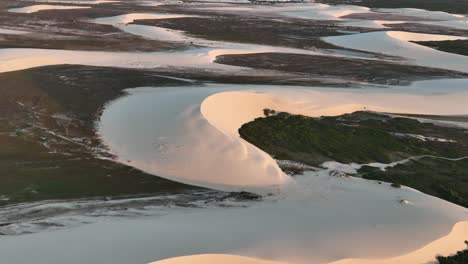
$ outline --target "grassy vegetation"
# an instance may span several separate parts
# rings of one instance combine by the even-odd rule
[[[444,257],[441,256],[437,257],[437,263],[440,264],[464,264],[468,263],[468,249],[465,249],[465,250],[457,252],[458,253],[452,256]],[[468,247],[468,241],[465,241],[465,243]]]
[[[99,147],[99,141],[95,138],[94,123],[100,109],[105,103],[122,95],[124,89],[131,87],[146,86],[180,85],[185,82],[166,78],[144,71],[81,66],[61,65],[0,74],[0,161],[0,205],[39,200],[131,195],[140,195],[179,192],[184,189],[195,188],[150,175],[111,161],[96,158],[93,152],[95,147]],[[66,118],[55,118],[56,114]],[[65,141],[62,137],[70,139]]]
[[[274,115],[268,110],[265,118],[259,118],[241,127],[239,131],[243,138],[277,158],[297,161],[312,165],[318,165],[326,161],[332,160],[344,163],[366,163],[375,162],[388,163],[412,156],[430,155],[455,158],[468,156],[468,133],[462,129],[436,126],[428,123],[424,123],[408,118],[393,118],[369,112],[357,112],[336,117],[314,118],[284,113]],[[381,181],[391,182],[393,188],[399,188],[404,185],[468,208],[468,159],[462,159],[457,161],[428,157],[421,157],[383,171],[378,168],[367,166],[362,167],[358,172],[363,178]],[[452,140],[457,142],[444,142],[418,139],[416,135],[422,135],[435,138]]]
[[[366,166],[357,171],[363,178],[381,181],[391,182],[395,185],[402,185],[411,187],[426,193],[463,206],[468,208],[468,159],[453,161],[427,157],[401,164],[383,171],[377,168]]]
[[[0,196],[8,197],[9,200],[0,199],[0,205],[22,202],[50,199],[62,199],[92,197],[155,194],[168,193],[190,188],[190,187],[144,173],[124,165],[117,164],[111,161],[98,159],[90,155],[82,153],[65,154],[59,153],[50,153],[48,149],[28,140],[13,136],[0,136],[0,143],[2,147],[0,153]]]
[[[415,43],[433,48],[442,51],[457,54],[468,56],[468,41],[466,40],[454,40],[450,41],[433,41],[415,42]]]
[[[242,126],[238,132],[243,138],[279,159],[287,159],[299,161],[312,165],[318,165],[326,161],[332,160],[344,163],[356,162],[360,163],[379,162],[386,163],[417,155],[438,155],[448,157],[458,157],[468,154],[468,136],[463,130],[452,128],[444,128],[407,118],[390,118],[385,116],[367,112],[357,112],[352,114],[335,117],[312,118],[298,115],[290,115],[286,113],[281,113],[263,118],[259,118]],[[397,136],[394,133],[423,135],[454,140],[458,143],[424,141],[413,137]]]
[[[458,14],[464,14],[468,13],[468,1],[464,0],[318,0],[317,2],[325,3],[330,4],[349,4],[369,7],[372,8],[416,8],[429,10],[436,11],[441,11]]]

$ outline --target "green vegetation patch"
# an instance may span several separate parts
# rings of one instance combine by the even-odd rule
[[[468,208],[468,159],[464,159],[455,161],[437,158],[426,157],[419,159],[413,160],[403,164],[400,164],[394,167],[388,168],[384,171],[368,166],[361,168],[358,172],[363,178],[368,179],[388,182],[392,182],[395,186],[400,185],[408,186],[423,192],[443,199]]]
[[[311,165],[318,165],[326,161],[336,161],[344,163],[356,162],[362,164],[374,162],[389,163],[411,157],[410,161],[388,168],[384,171],[379,168],[369,166],[365,166],[358,170],[358,175],[366,179],[391,182],[393,188],[399,188],[404,185],[468,208],[468,158],[459,158],[468,156],[468,132],[462,129],[451,127],[443,127],[428,123],[422,123],[414,119],[403,117],[393,118],[385,115],[369,112],[357,112],[334,117],[314,118],[284,113],[277,113],[269,109],[264,109],[265,117],[259,118],[242,126],[239,131],[241,137],[279,159],[293,160]]]
[[[41,200],[56,199],[63,199],[110,196],[114,197],[130,195],[165,194],[191,189],[191,187],[147,174],[127,166],[107,160],[103,160],[86,153],[50,153],[48,149],[39,145],[35,142],[31,142],[20,137],[0,135],[0,141],[1,147],[0,156],[0,205]]]
[[[464,264],[468,263],[468,249],[465,249],[465,250],[457,252],[458,253],[452,256],[444,257],[441,256],[437,257],[438,264]],[[468,241],[465,241],[465,243],[468,247]]]
[[[130,195],[134,196],[173,193],[196,188],[163,179],[111,161],[98,158],[95,152],[100,146],[94,130],[94,123],[99,114],[99,110],[108,102],[124,94],[124,89],[131,87],[146,86],[171,86],[184,84],[186,82],[162,77],[152,72],[111,68],[65,65],[59,65],[0,74],[0,205],[51,199],[66,199],[110,196],[117,197]]]
[[[468,56],[468,41],[466,40],[454,40],[450,41],[431,41],[415,42],[415,43],[429,47],[442,51],[457,54]]]
[[[311,165],[318,165],[326,161],[332,160],[344,163],[364,163],[375,162],[388,163],[412,156],[425,155],[431,155],[449,157],[459,157],[468,154],[468,135],[462,129],[441,127],[428,123],[421,123],[416,120],[408,118],[392,118],[384,115],[367,112],[354,112],[356,113],[333,117],[312,118],[299,115],[292,115],[285,113],[281,113],[263,118],[259,118],[242,126],[239,131],[241,137],[279,159],[288,159],[302,162]],[[427,140],[423,137],[430,137],[435,140]]]

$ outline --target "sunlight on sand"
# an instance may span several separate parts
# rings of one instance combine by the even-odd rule
[[[9,9],[8,11],[14,13],[33,13],[45,10],[59,10],[78,9],[85,9],[90,8],[92,7],[78,6],[69,6],[51,5],[35,5],[31,6],[26,7]]]
[[[284,263],[280,262],[269,261],[251,258],[233,255],[209,254],[205,254],[203,255],[198,255],[179,257],[153,262],[150,264],[222,264],[280,264]]]
[[[463,39],[463,37],[428,34],[411,33],[396,31],[385,31],[381,32],[374,32],[351,35],[321,38],[325,41],[338,46],[354,49],[379,53],[401,57],[422,66],[441,68],[468,73],[468,57],[456,54],[448,53],[437,50],[410,42],[408,41],[423,40],[427,41],[430,40],[438,41],[443,40]]]
[[[77,4],[81,5],[85,4],[94,5],[110,3],[117,3],[121,1],[115,0],[28,0],[31,1],[43,3],[53,3],[72,4]]]
[[[263,108],[316,117],[342,114],[362,110],[383,112],[440,115],[468,115],[468,79],[415,82],[408,86],[349,88],[236,85],[207,84],[203,86],[159,87],[140,87],[126,90],[125,95],[106,104],[96,125],[98,136],[116,161],[148,173],[174,181],[227,192],[245,191],[263,195],[262,201],[247,201],[245,207],[212,207],[207,203],[198,208],[180,208],[169,206],[155,216],[118,219],[108,218],[85,225],[57,231],[7,237],[1,241],[0,255],[16,263],[102,263],[125,264],[137,262],[159,264],[387,264],[420,264],[432,261],[437,254],[447,255],[463,248],[468,234],[467,209],[406,187],[395,189],[388,184],[352,177],[331,177],[330,171],[352,169],[352,165],[329,162],[319,171],[307,171],[301,176],[291,177],[282,172],[275,159],[255,146],[240,138],[238,130],[242,125],[264,115]],[[87,22],[113,26],[125,32],[153,40],[182,42],[193,41],[193,45],[211,47],[187,49],[175,52],[102,52],[42,49],[0,49],[0,73],[48,65],[75,64],[131,68],[186,67],[207,70],[241,71],[247,68],[217,64],[213,61],[220,55],[271,52],[282,52],[313,55],[324,54],[319,51],[205,40],[188,36],[183,32],[158,27],[132,24],[135,20],[184,18],[190,15],[130,13],[123,15],[94,19]],[[396,56],[418,65],[468,72],[468,58],[435,50],[410,42],[467,39],[462,37],[387,31],[322,38],[333,45]],[[463,16],[417,9],[376,9],[344,5],[339,6],[311,3],[293,5],[263,6],[236,6],[208,7],[225,11],[276,14],[283,18],[331,20],[349,26],[384,28],[384,24],[403,22],[344,20],[342,16],[365,12],[380,12],[431,19],[444,19],[440,23],[463,27]],[[17,13],[34,13],[42,10],[91,8],[84,6],[36,5],[8,10]],[[49,0],[50,3],[101,4],[115,1],[79,1]],[[0,34],[22,34],[14,30],[0,29]]]
[[[385,259],[346,259],[328,263],[329,264],[392,264],[399,263],[404,264],[408,263],[415,264],[432,263],[435,259],[436,254],[444,256],[449,255],[456,251],[465,249],[465,245],[464,242],[468,234],[468,222],[464,221],[456,224],[448,235],[434,241],[423,247],[422,248],[401,256]],[[153,262],[149,264],[217,264],[221,263],[226,264],[291,264],[287,262],[282,262],[270,261],[258,259],[232,255],[205,254],[203,255],[198,255],[179,257]]]
[[[16,30],[10,29],[0,28],[0,34],[13,35],[17,35],[28,34],[31,33],[26,31]]]
[[[406,41],[437,41],[458,40],[464,40],[468,38],[466,37],[457,36],[441,35],[427,34],[415,33],[400,31],[391,31],[387,32],[387,34],[392,37],[398,39]]]

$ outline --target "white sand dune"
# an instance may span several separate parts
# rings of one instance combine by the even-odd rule
[[[100,24],[113,25],[123,31],[150,39],[165,41],[175,41],[190,42],[196,45],[211,47],[209,48],[196,48],[175,52],[171,51],[151,52],[106,52],[84,51],[41,49],[0,49],[0,72],[16,71],[35,67],[64,64],[76,64],[94,66],[110,66],[130,68],[152,68],[164,66],[189,67],[224,70],[238,70],[244,68],[213,63],[217,56],[228,54],[246,54],[268,52],[278,52],[315,55],[321,53],[315,51],[291,48],[213,41],[187,36],[184,32],[151,26],[129,24],[136,20],[149,19],[171,19],[191,16],[174,14],[136,13],[96,19],[90,22]]]
[[[413,23],[432,25],[438,26],[442,26],[459,29],[468,29],[468,19],[465,15],[452,14],[444,12],[438,11],[430,11],[422,9],[406,8],[382,8],[378,9],[373,9],[371,13],[378,14],[388,14],[401,15],[406,17],[410,17],[408,21],[383,21],[354,19],[342,24],[346,25],[370,28],[385,28],[384,24],[395,24],[408,22]]]
[[[247,190],[261,192],[270,192],[286,182],[288,178],[281,171],[276,163],[265,152],[260,152],[253,146],[234,137],[226,135],[215,129],[200,115],[200,110],[194,106],[201,104],[204,98],[212,92],[211,90],[194,89],[189,91],[167,93],[164,89],[154,93],[148,90],[137,90],[133,95],[116,101],[108,106],[109,111],[101,117],[99,132],[102,136],[103,142],[110,147],[111,151],[119,155],[119,161],[147,172],[174,180],[221,190]],[[114,122],[123,114],[136,122]],[[136,128],[133,133],[124,127],[129,126]],[[141,122],[143,117],[150,117],[151,121]],[[155,113],[153,105],[157,103],[159,110]],[[264,186],[265,190],[257,189]]]
[[[422,248],[401,256],[385,259],[346,259],[332,262],[327,264],[393,264],[397,263],[406,264],[418,264],[431,263],[435,260],[434,256],[439,255],[445,256],[450,255],[459,250],[465,249],[465,241],[468,234],[468,221],[457,223],[448,235],[434,241],[423,247]],[[287,264],[287,262],[281,262],[271,261],[232,255],[206,254],[204,255],[198,255],[178,257],[154,262],[150,264],[220,264],[218,263],[233,264]]]
[[[262,260],[258,259],[239,256],[233,255],[211,254],[206,254],[202,255],[195,255],[191,256],[179,257],[163,260],[151,263],[152,264],[221,264],[219,263],[228,264],[282,264],[282,262],[278,262]]]
[[[91,5],[95,5],[109,3],[117,3],[121,1],[115,0],[26,0],[29,2],[51,3],[55,3],[70,4],[84,5],[88,4]]]
[[[112,105],[104,112],[100,132],[111,150],[120,157],[125,153],[125,159],[142,161],[142,156],[136,157],[132,155],[148,151],[144,156],[152,152],[149,148],[144,148],[145,134],[133,135],[132,143],[126,142],[125,126],[109,126],[109,122],[115,122],[116,115],[128,117],[125,124],[140,117],[145,119],[153,109],[146,110],[135,115],[121,111],[126,109],[135,114],[136,105],[142,105],[143,98],[163,109],[176,108],[188,109],[178,114],[171,112],[162,115],[178,117],[176,122],[190,124],[190,127],[181,127],[179,131],[196,131],[196,136],[183,134],[174,136],[173,126],[169,125],[170,133],[164,132],[168,127],[167,121],[163,128],[152,125],[142,127],[140,121],[131,123],[129,127],[138,131],[144,131],[153,137],[157,135],[164,144],[163,152],[167,154],[173,151],[175,155],[165,155],[165,162],[177,161],[170,171],[165,171],[164,164],[154,164],[158,156],[150,154],[153,167],[143,167],[146,171],[169,178],[178,181],[189,182],[212,188],[226,189],[226,183],[241,184],[241,188],[248,188],[244,183],[252,184],[252,178],[255,174],[255,184],[281,184],[272,180],[271,176],[278,173],[273,160],[266,155],[258,159],[251,156],[255,149],[239,139],[237,130],[242,124],[262,115],[262,108],[268,108],[314,116],[327,115],[336,115],[363,109],[407,113],[434,114],[466,114],[468,110],[465,105],[468,95],[463,89],[467,83],[467,80],[437,81],[416,83],[410,88],[406,87],[389,91],[375,90],[341,90],[287,89],[259,88],[260,93],[245,91],[230,91],[218,93],[220,88],[215,90],[210,88],[196,91],[196,95],[205,94],[195,99],[194,92],[176,92],[177,106],[170,107],[176,102],[168,97],[171,92],[154,91],[155,96],[151,98],[152,91],[144,90],[142,95],[133,97],[135,103],[128,102],[128,106]],[[399,257],[387,259],[386,257],[371,260],[355,259],[341,260],[345,263],[359,263],[386,264],[392,261],[428,261],[432,259],[438,254],[448,254],[462,248],[468,226],[468,222],[456,225],[452,233],[444,238],[431,243],[435,239],[427,240],[424,248],[409,246],[406,240],[393,239],[393,248],[386,247],[384,256],[401,253]],[[201,260],[207,263],[223,260],[241,263],[262,263],[262,260],[244,258],[233,256],[204,256],[178,258],[161,263],[196,263]],[[420,209],[413,208],[405,223],[411,226],[413,235],[429,226],[427,220],[413,221],[420,212],[422,203],[414,197],[408,199]],[[322,255],[305,257],[303,252],[296,258],[286,252],[278,253],[281,257],[266,257],[291,263],[316,263],[311,260],[328,259]],[[298,184],[301,193],[311,193],[313,198],[318,194],[308,188],[311,186],[302,182]],[[295,186],[294,182],[288,180],[283,182],[283,192],[290,194],[289,186]],[[441,93],[433,94],[441,84],[452,88]],[[247,251],[255,256],[267,249],[261,247]],[[354,221],[346,216],[348,229],[364,219]],[[148,124],[160,124],[166,117],[162,116],[152,120]],[[200,110],[189,106],[195,103],[202,99]],[[229,154],[237,145],[243,146],[244,150]],[[203,158],[192,162],[197,153],[204,153]],[[466,216],[461,216],[467,210],[460,208],[460,220],[466,220]],[[128,164],[141,169],[141,163],[129,162]],[[403,224],[401,222],[392,232],[400,232]],[[377,199],[382,194],[380,189],[371,200]],[[327,190],[326,184],[323,182],[317,185]],[[409,190],[412,195],[427,195]],[[120,142],[119,149],[114,148],[114,142]],[[395,248],[397,244],[404,242],[399,250]],[[223,167],[223,172],[216,170],[216,166]],[[132,154],[126,146],[136,149]],[[191,171],[185,171],[182,166],[188,166]],[[446,225],[438,222],[450,229],[454,223]],[[179,102],[187,99],[190,104]],[[346,199],[353,199],[347,192]],[[207,126],[205,119],[214,127]],[[199,111],[203,119],[196,116]],[[223,132],[224,136],[220,136],[217,131]],[[371,251],[382,250],[373,247]],[[363,214],[364,218],[369,218],[368,214]],[[380,210],[393,210],[388,207]],[[419,240],[412,236],[413,242]],[[327,203],[327,209],[333,206]],[[157,110],[158,117],[162,110]],[[251,163],[258,165],[251,168]],[[206,143],[208,148],[201,147]],[[327,228],[325,224],[319,228]],[[390,238],[380,233],[382,237]],[[253,168],[257,169],[252,175]],[[110,111],[113,115],[107,116]],[[193,154],[186,155],[187,151]],[[378,216],[383,213],[379,210]],[[408,253],[411,248],[415,250]],[[407,251],[402,251],[403,246]],[[195,146],[191,142],[197,142]],[[291,250],[288,246],[286,251]]]
[[[376,12],[388,13],[392,14],[408,16],[416,17],[418,18],[432,20],[459,20],[464,18],[464,16],[462,15],[457,14],[453,14],[441,11],[431,11],[422,9],[410,8],[379,8],[381,9],[376,9]]]
[[[101,24],[113,25],[115,26],[121,24],[129,24],[137,20],[161,19],[169,19],[189,17],[194,17],[189,15],[172,14],[168,14],[146,13],[129,13],[131,14],[119,15],[117,16],[100,18],[93,20],[94,23]]]
[[[263,264],[262,260],[284,263],[311,264],[328,263],[345,259],[366,259],[383,260],[415,252],[428,259],[438,253],[452,252],[464,246],[456,243],[467,229],[454,224],[467,220],[467,209],[407,188],[396,189],[387,184],[381,184],[357,178],[329,177],[329,170],[306,173],[293,179],[281,174],[274,160],[262,151],[239,138],[236,126],[262,115],[263,107],[313,115],[338,114],[361,109],[394,111],[412,113],[453,114],[466,114],[467,80],[440,80],[416,83],[412,86],[392,89],[373,88],[361,89],[345,89],[256,86],[244,86],[211,84],[203,87],[144,88],[129,90],[129,94],[109,104],[104,110],[99,127],[99,133],[112,153],[116,154],[121,162],[170,179],[217,189],[267,191],[276,194],[245,208],[216,208],[175,210],[162,216],[131,219],[105,219],[92,224],[57,231],[3,238],[0,242],[0,255],[14,263],[112,263],[116,264],[145,263],[181,256],[201,254],[229,254],[228,260]],[[454,226],[456,237],[451,235],[446,247],[426,245],[448,235]],[[253,260],[231,255],[244,256],[261,260]],[[19,249],[29,254],[17,254]],[[180,258],[176,261],[185,261],[191,258]],[[406,204],[399,203],[403,199],[410,202]],[[440,92],[440,86],[448,88]],[[270,188],[277,183],[277,189]],[[224,257],[217,255],[215,260]]]
[[[207,69],[232,70],[238,70],[243,68],[213,63],[215,58],[213,54],[229,54],[236,52],[239,54],[244,54],[257,52],[259,50],[229,50],[204,48],[176,52],[153,52],[143,53],[121,52],[108,52],[78,51],[35,49],[0,49],[0,72],[8,72],[36,67],[65,64],[74,64],[94,66],[122,67],[129,68],[152,68],[164,66],[193,67],[199,67]]]
[[[30,2],[49,3],[54,3],[69,4],[74,5],[72,4],[81,5],[87,5],[85,4],[94,5],[109,3],[118,3],[122,1],[116,0],[22,0],[22,1],[26,2]]]
[[[128,33],[139,36],[149,39],[164,41],[184,42],[188,42],[192,40],[188,37],[187,37],[180,31],[172,30],[164,28],[152,26],[140,25],[127,25],[119,28]]]
[[[408,87],[394,87],[388,91],[361,89],[348,91],[329,89],[325,91],[321,90],[292,88],[286,89],[272,89],[264,93],[254,93],[238,92],[218,93],[205,99],[201,107],[201,112],[208,121],[225,133],[231,135],[238,135],[237,131],[240,126],[262,115],[262,109],[267,108],[310,116],[332,116],[362,110],[370,110],[382,112],[428,114],[447,115],[462,115],[468,112],[463,101],[468,99],[468,93],[465,89],[468,84],[466,80],[443,80],[441,81],[431,81],[417,82]],[[439,87],[446,87],[450,84],[450,89],[441,91]],[[226,114],[232,118],[226,119]]]
[[[85,9],[90,8],[92,7],[80,6],[70,6],[52,5],[35,5],[31,6],[25,6],[27,7],[9,9],[8,11],[14,13],[33,13],[45,10],[59,10],[78,9]]]
[[[341,22],[342,25],[347,26],[353,27],[372,28],[380,29],[385,28],[389,28],[384,24],[397,24],[406,22],[404,21],[395,21],[377,20],[347,20],[349,21],[345,21]]]
[[[374,32],[351,35],[332,37],[326,37],[322,39],[332,44],[343,47],[403,57],[419,65],[430,67],[440,68],[464,72],[468,72],[468,57],[439,51],[410,42],[409,40],[415,41],[420,40],[433,40],[438,41],[443,40],[464,39],[461,37],[413,33],[394,31],[386,32]]]
[[[222,190],[278,186],[289,181],[287,176],[283,175],[273,159],[264,153],[239,138],[238,131],[241,125],[263,115],[263,108],[310,116],[337,115],[362,110],[368,110],[384,112],[446,115],[468,115],[467,102],[466,80],[443,80],[439,81],[418,82],[409,87],[395,88],[385,92],[380,89],[327,90],[288,88],[276,89],[259,86],[261,93],[239,91],[219,92],[225,89],[246,89],[241,86],[222,86],[218,89],[201,89],[190,91],[167,93],[163,91],[140,90],[109,105],[102,117],[99,132],[113,154],[117,155],[120,161],[153,174],[175,180]],[[153,114],[153,100],[167,107]],[[132,118],[119,123],[119,116],[123,114]],[[151,115],[151,123],[141,120]],[[153,125],[164,123],[164,128]],[[195,153],[212,153],[201,156]],[[440,86],[448,88],[440,92]],[[169,116],[178,116],[169,121]],[[199,131],[188,134],[184,131]],[[147,101],[150,106],[144,106]],[[181,133],[168,132],[167,130]],[[153,139],[154,135],[160,135]]]
[[[195,45],[208,46],[213,48],[199,48],[177,52],[151,52],[147,53],[75,51],[32,49],[0,49],[0,72],[19,70],[42,66],[62,64],[78,64],[94,66],[112,66],[134,68],[152,68],[162,66],[181,66],[211,69],[232,70],[242,68],[212,63],[217,56],[227,54],[246,54],[268,52],[276,52],[315,55],[324,53],[316,51],[291,48],[212,41],[205,40],[188,36],[183,32],[142,25],[127,25],[135,20],[142,19],[166,19],[184,17],[186,15],[162,14],[151,14],[134,13],[125,15],[96,19],[94,23],[114,25],[124,31],[150,39],[155,39],[165,41],[181,41],[190,42]],[[327,41],[339,46],[400,56],[423,66],[436,67],[460,71],[468,72],[468,58],[464,56],[446,53],[409,42],[407,40],[430,40],[461,39],[462,37],[407,33],[403,32],[389,31],[391,32],[379,32],[323,38]]]
[[[460,29],[468,30],[468,18],[466,18],[462,20],[458,20],[440,21],[425,21],[419,22],[417,23],[432,25],[436,25],[449,27],[453,28]]]
[[[387,185],[382,185],[359,179],[342,179],[325,175],[306,174],[298,179],[297,186],[281,196],[242,208],[171,209],[163,210],[157,216],[116,219],[97,219],[95,223],[56,231],[9,237],[3,237],[0,241],[0,252],[3,259],[8,259],[10,263],[45,263],[49,264],[110,263],[120,264],[137,263],[146,263],[179,256],[199,254],[232,254],[286,263],[315,264],[326,263],[346,258],[386,258],[405,254],[416,250],[448,234],[454,225],[466,218],[466,210],[443,201],[408,189],[397,190]],[[412,204],[402,205],[400,199],[407,199]],[[462,244],[449,249],[453,250],[461,248]]]
[[[446,256],[451,255],[460,250],[466,249],[465,241],[467,240],[468,232],[468,221],[464,221],[456,224],[448,235],[434,241],[423,247],[422,248],[401,256],[381,260],[373,259],[372,260],[366,259],[350,259],[342,260],[330,263],[331,264],[384,264],[407,263],[421,264],[426,263],[430,263],[434,260],[434,256],[439,256],[437,255]]]
[[[63,64],[77,64],[95,66],[112,66],[132,68],[151,68],[163,66],[180,66],[226,70],[238,70],[243,68],[213,63],[217,56],[227,54],[246,54],[268,52],[273,52],[316,55],[325,55],[318,51],[260,45],[255,45],[205,40],[188,36],[183,32],[156,27],[141,25],[127,25],[135,20],[142,19],[168,19],[186,17],[186,15],[168,14],[154,14],[133,13],[124,15],[96,19],[91,22],[112,25],[129,33],[151,39],[166,41],[174,41],[189,42],[199,46],[207,46],[212,48],[198,48],[177,52],[152,52],[142,53],[120,52],[104,52],[32,49],[0,49],[0,72],[20,70],[34,67]],[[454,39],[454,37],[422,34],[415,34],[396,32],[392,31],[388,33],[380,32],[324,38],[325,40],[337,45],[377,52],[386,52],[392,55],[402,56],[422,65],[464,71],[468,71],[467,66],[468,59],[464,56],[443,53],[405,41],[410,39],[415,40],[418,36],[422,39]],[[339,54],[335,55],[327,54],[331,56],[343,56]]]
[[[75,64],[93,66],[124,67],[125,68],[152,68],[165,66],[202,68],[208,70],[212,69],[234,71],[244,70],[247,68],[214,63],[217,56],[228,54],[247,54],[267,52],[278,52],[315,55],[319,53],[312,51],[259,45],[237,44],[233,44],[232,47],[227,43],[228,48],[197,48],[189,49],[177,52],[170,51],[150,52],[110,52],[88,51],[61,50],[45,49],[12,48],[0,49],[0,72],[8,72],[27,69],[44,66],[67,64]],[[168,39],[172,37],[174,32],[167,32]],[[178,35],[177,38],[186,39],[183,35]],[[156,32],[152,30],[148,32]]]
[[[208,40],[188,35],[183,31],[169,29],[160,27],[153,26],[130,24],[137,20],[160,19],[172,19],[190,17],[196,17],[198,16],[175,14],[141,13],[132,13],[128,14],[101,18],[89,21],[93,23],[111,25],[125,32],[145,38],[155,40],[166,41],[185,42],[193,45],[217,48],[211,54],[216,54],[220,55],[227,54],[243,54],[248,53],[271,52],[282,52],[302,54],[317,54],[320,52],[310,50],[282,47],[277,47],[265,45],[246,44],[240,43]],[[211,60],[215,60],[214,56]]]
[[[406,41],[439,41],[464,40],[468,38],[466,37],[459,36],[441,35],[427,34],[415,33],[400,31],[390,31],[386,33],[391,37],[401,40]]]
[[[155,175],[176,181],[226,191],[249,191],[261,194],[273,194],[246,208],[216,208],[175,210],[168,214],[130,219],[103,219],[91,224],[56,231],[2,238],[0,242],[0,255],[11,263],[45,263],[49,264],[108,263],[118,264],[159,262],[165,264],[205,263],[274,264],[290,263],[299,264],[380,264],[401,263],[422,264],[434,258],[436,254],[448,254],[462,248],[468,229],[467,209],[408,188],[399,189],[358,178],[329,177],[330,168],[292,178],[282,172],[272,157],[239,137],[238,128],[243,124],[263,115],[264,108],[311,116],[336,115],[361,110],[383,111],[401,113],[452,115],[467,115],[468,80],[440,80],[415,83],[408,87],[351,89],[300,87],[242,86],[213,84],[201,87],[141,88],[128,90],[128,95],[107,104],[98,123],[99,136],[117,161]],[[0,73],[45,65],[74,64],[136,68],[149,68],[161,66],[195,67],[205,69],[240,70],[236,67],[212,64],[217,55],[265,52],[307,52],[291,49],[229,43],[221,49],[207,48],[173,52],[135,53],[121,52],[97,52],[27,49],[0,49]],[[422,65],[468,72],[466,57],[439,52],[408,42],[419,39],[445,39],[453,37],[397,32],[377,32],[357,35],[326,38],[332,44],[401,56]],[[182,41],[185,37],[182,32],[168,31],[154,27],[127,25],[137,19],[175,18],[179,15],[129,14],[121,16],[98,19],[96,23],[113,25],[135,35],[171,41]],[[321,5],[308,4],[291,7],[265,8],[265,12],[275,12],[299,18],[339,20],[340,16],[362,11],[366,8]]]
[[[225,12],[245,12],[263,14],[272,14],[289,17],[316,20],[340,20],[340,17],[356,13],[368,12],[370,8],[347,5],[330,5],[315,3],[303,3],[299,4],[281,4],[269,6],[250,5],[246,6],[228,6],[206,7],[199,7],[198,9],[221,10]]]
[[[169,14],[143,13],[132,13],[128,14],[110,17],[105,17],[96,19],[92,21],[93,23],[111,25],[121,30],[131,34],[143,37],[148,39],[164,41],[185,42],[194,41],[194,39],[185,35],[185,33],[181,31],[173,30],[160,27],[152,26],[131,24],[136,20],[163,19],[169,19],[189,17],[194,17],[189,15]]]
[[[310,3],[309,4],[297,5],[292,7],[288,7],[282,8],[282,10],[278,12],[279,14],[297,18],[307,19],[322,20],[338,20],[342,17],[356,13],[360,13],[369,11],[369,8],[349,5],[331,5]]]
[[[0,28],[0,34],[13,35],[18,35],[27,34],[31,32],[29,32],[20,30],[16,30],[10,29]]]

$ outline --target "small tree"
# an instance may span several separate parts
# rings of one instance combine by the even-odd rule
[[[277,111],[270,109],[267,108],[263,109],[263,112],[266,117],[271,116],[269,115],[274,115],[276,112]]]

